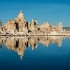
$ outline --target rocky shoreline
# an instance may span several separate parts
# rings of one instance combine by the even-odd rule
[[[66,31],[63,27],[61,22],[56,26],[49,25],[51,24],[48,22],[46,22],[40,26],[38,25],[38,21],[36,19],[32,19],[32,23],[31,23],[27,21],[26,20],[22,11],[21,11],[18,16],[18,17],[13,20],[9,20],[3,27],[2,25],[2,21],[0,21],[0,36],[56,36],[54,35],[59,36],[63,36],[70,35],[70,30],[68,31]]]

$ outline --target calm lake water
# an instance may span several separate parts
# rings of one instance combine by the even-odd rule
[[[43,36],[44,37],[0,37],[0,70],[70,70],[70,39],[69,37],[55,36],[51,36],[47,37]]]

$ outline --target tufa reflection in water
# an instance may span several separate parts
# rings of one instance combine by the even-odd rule
[[[23,55],[24,57],[24,53],[26,49],[26,48],[32,46],[32,50],[37,49],[38,45],[38,43],[42,43],[43,44],[47,47],[52,43],[53,43],[57,42],[59,47],[63,46],[62,45],[62,40],[66,37],[62,36],[51,36],[45,37],[47,36],[34,37],[25,37],[27,36],[21,37],[7,37],[5,36],[3,37],[4,36],[0,37],[0,48],[2,48],[2,44],[5,44],[6,46],[9,50],[13,50],[17,52],[21,59],[22,59]]]

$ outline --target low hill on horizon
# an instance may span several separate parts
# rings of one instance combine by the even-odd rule
[[[64,30],[69,31],[70,29],[70,27],[63,27],[63,29],[66,29]]]

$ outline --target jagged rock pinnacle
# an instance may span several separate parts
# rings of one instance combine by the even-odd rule
[[[24,15],[22,10],[21,9],[19,16],[18,14],[18,18],[23,19],[24,19]]]
[[[23,13],[22,9],[21,12],[22,13]]]

